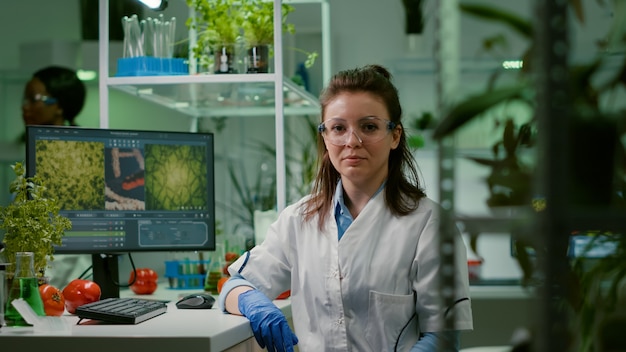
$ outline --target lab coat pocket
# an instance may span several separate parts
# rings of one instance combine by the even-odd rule
[[[366,327],[366,338],[371,347],[371,351],[394,351],[396,346],[398,351],[402,351],[407,348],[400,346],[412,346],[418,339],[418,333],[416,325],[417,320],[414,316],[415,312],[415,300],[413,295],[396,295],[370,291],[369,298],[368,319]],[[402,341],[398,340],[402,337]]]

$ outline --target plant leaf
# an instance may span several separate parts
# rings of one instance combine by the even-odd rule
[[[435,128],[433,134],[433,139],[440,139],[455,131],[476,116],[485,112],[496,105],[508,100],[515,99],[523,99],[523,94],[528,87],[524,84],[519,84],[512,86],[498,89],[474,95],[465,100],[453,107],[451,111],[445,116]]]
[[[503,23],[516,32],[526,38],[531,39],[533,35],[533,29],[530,21],[512,12],[495,7],[483,4],[469,4],[465,3],[459,5],[462,12],[487,20]]]

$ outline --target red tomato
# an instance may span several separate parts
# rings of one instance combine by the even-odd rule
[[[279,295],[276,299],[278,300],[282,299],[286,299],[286,298],[290,297],[290,292],[291,294],[290,290],[288,290],[284,292]]]
[[[39,290],[42,300],[44,304],[44,311],[47,316],[59,316],[63,314],[65,310],[65,301],[64,297],[62,293],[57,287],[47,284],[39,285]]]
[[[221,277],[218,281],[217,285],[217,289],[218,293],[221,293],[222,288],[225,282],[228,281],[229,278],[227,277]]]
[[[100,286],[91,280],[75,279],[68,284],[63,290],[62,293],[65,299],[65,306],[68,312],[75,315],[76,308],[84,304],[94,302],[100,300],[101,291]]]
[[[239,255],[237,253],[231,252],[227,252],[225,255],[225,261],[228,262],[232,262],[239,258]]]
[[[156,272],[151,269],[147,268],[141,268],[131,271],[130,276],[128,283],[133,285],[129,286],[133,292],[140,295],[147,294],[152,294],[157,288],[157,284],[158,276]],[[135,271],[137,276],[135,280]]]

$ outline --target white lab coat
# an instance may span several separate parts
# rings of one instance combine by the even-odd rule
[[[330,214],[324,231],[319,233],[317,218],[305,223],[299,207],[302,201],[285,209],[270,227],[263,243],[251,249],[249,259],[245,254],[228,268],[233,275],[237,272],[272,299],[290,288],[293,321],[300,351],[408,351],[416,342],[420,332],[432,332],[441,330],[441,319],[446,308],[439,307],[438,275],[440,268],[437,236],[439,224],[438,207],[431,199],[423,198],[416,212],[399,218],[391,214],[384,202],[384,192],[379,192],[366,206],[339,240],[334,214]],[[465,246],[459,234],[457,241],[457,282],[456,299],[469,298],[468,278]],[[457,331],[472,329],[471,305],[468,299],[454,305]]]

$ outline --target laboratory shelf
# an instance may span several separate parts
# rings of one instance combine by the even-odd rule
[[[274,82],[276,78],[274,74],[211,74],[209,75],[133,77],[115,77],[109,78],[108,83],[110,87],[194,117],[239,116],[267,116],[276,114]],[[321,108],[316,98],[287,78],[283,78],[283,115],[306,115],[319,114]]]

